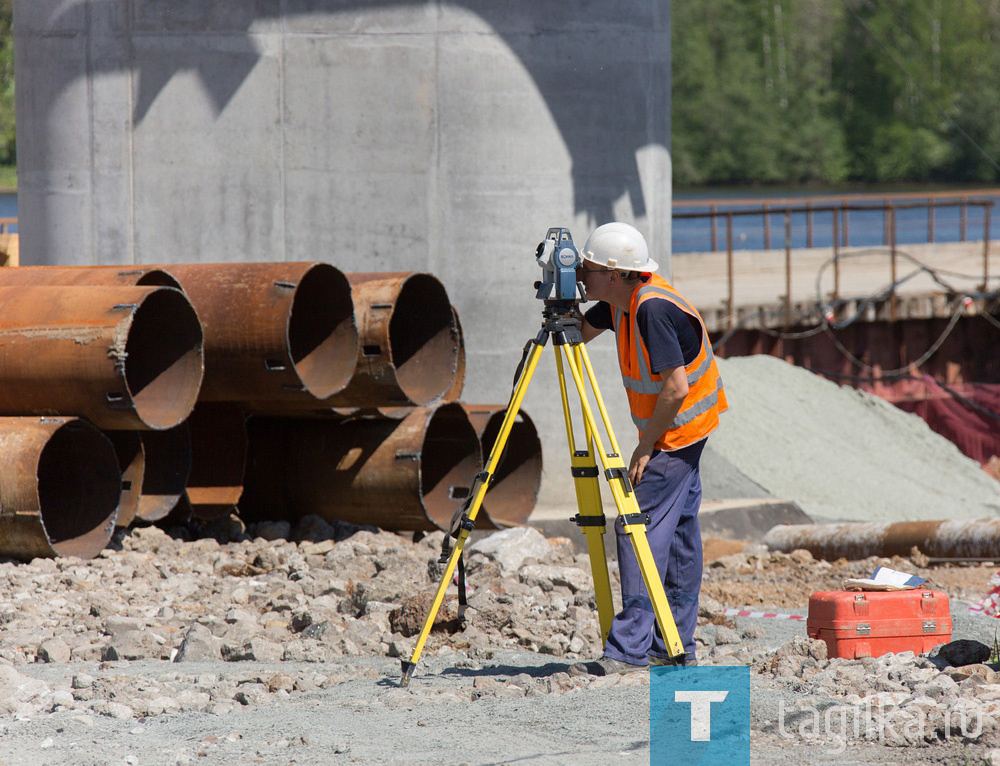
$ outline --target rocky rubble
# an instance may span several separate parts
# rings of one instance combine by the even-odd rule
[[[132,529],[94,561],[38,559],[28,564],[0,563],[0,670],[0,712],[24,715],[60,710],[120,717],[143,717],[178,711],[223,712],[235,705],[255,705],[345,681],[322,673],[325,663],[348,655],[409,656],[440,578],[437,562],[443,533],[430,534],[416,543],[396,534],[327,523],[312,516],[295,525],[266,522],[246,533],[234,520],[216,530],[217,536],[188,541],[179,530],[173,536],[155,527]],[[533,529],[516,529],[486,537],[466,549],[472,603],[461,631],[455,616],[455,595],[447,597],[424,653],[462,654],[472,661],[488,659],[497,648],[518,647],[569,659],[597,654],[600,640],[588,560],[564,540],[548,540]],[[29,663],[101,662],[106,669],[141,660],[161,660],[164,670],[152,680],[131,679],[128,675],[76,675],[70,685],[50,687],[17,671]],[[296,673],[261,676],[255,671],[223,677],[197,672],[199,660],[296,665]],[[513,686],[526,694],[562,692],[582,685],[566,676]],[[481,684],[468,691],[469,700],[496,692]]]
[[[188,541],[180,530],[171,535],[155,527],[133,528],[93,561],[39,559],[28,564],[0,563],[0,667],[9,674],[0,694],[0,712],[24,715],[55,711],[118,717],[144,717],[182,711],[222,713],[236,705],[252,705],[320,689],[352,676],[325,674],[326,664],[345,656],[409,657],[439,581],[442,533],[429,534],[415,543],[396,534],[328,523],[311,516],[292,528],[287,522],[259,524],[247,533],[234,521],[215,530],[217,536]],[[564,539],[547,539],[532,528],[511,529],[475,540],[465,549],[471,601],[463,628],[457,620],[454,585],[441,610],[423,653],[455,657],[456,662],[478,667],[499,649],[521,648],[568,662],[599,656],[601,643],[588,557]],[[695,635],[704,664],[746,664],[761,658],[750,647],[756,626],[737,631],[722,615],[723,606],[706,595],[700,608],[705,621]],[[514,679],[498,687],[487,679],[455,693],[471,702],[485,696],[566,692],[583,687],[643,683],[639,677],[571,678],[559,669],[544,677]],[[108,673],[75,675],[71,684],[48,686],[17,672],[31,663],[96,663]],[[222,675],[198,672],[200,660],[287,665],[290,672],[263,675],[256,670]],[[140,681],[120,669],[138,661],[160,661],[164,670]],[[617,590],[617,571],[611,565],[612,587]]]
[[[0,715],[18,719],[46,716],[64,728],[92,728],[98,719],[140,719],[185,712],[218,715],[296,700],[346,683],[353,710],[405,708],[459,702],[581,693],[585,690],[648,685],[648,672],[599,678],[568,676],[568,664],[600,654],[600,635],[587,556],[564,539],[547,539],[527,527],[475,538],[465,549],[471,599],[464,626],[457,618],[453,585],[423,652],[456,675],[402,689],[386,684],[365,657],[409,657],[439,581],[441,532],[416,540],[395,534],[325,522],[313,516],[294,525],[268,522],[246,530],[233,519],[216,526],[212,536],[191,540],[185,530],[131,529],[92,562],[64,559],[0,563]],[[1000,673],[982,662],[982,644],[928,658],[904,654],[861,660],[827,659],[825,644],[800,636],[774,650],[760,621],[727,619],[723,607],[753,604],[752,592],[771,605],[793,606],[803,614],[809,591],[838,587],[843,577],[867,574],[877,562],[914,571],[914,561],[817,562],[807,553],[776,554],[750,546],[707,564],[696,639],[700,665],[750,665],[766,699],[781,699],[777,720],[762,721],[757,738],[819,741],[834,748],[845,736],[825,723],[827,716],[858,723],[861,735],[881,744],[924,747],[946,739],[1000,748]],[[506,674],[482,670],[509,650],[526,650],[552,660]],[[955,577],[929,568],[932,578]],[[613,589],[617,592],[616,567],[610,566]]]
[[[985,663],[955,667],[948,664],[940,651],[924,657],[908,652],[861,659],[828,658],[825,642],[799,637],[783,645],[767,660],[756,668],[770,688],[794,693],[795,703],[779,710],[778,722],[771,731],[785,738],[821,741],[835,745],[851,738],[876,741],[889,746],[925,746],[952,738],[993,748],[1000,747],[1000,672]]]

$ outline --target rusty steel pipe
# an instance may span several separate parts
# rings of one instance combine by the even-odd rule
[[[331,407],[366,407],[428,405],[438,400],[452,388],[458,369],[461,343],[451,306],[444,286],[433,275],[418,273],[355,273],[346,275],[351,284],[360,333],[359,354],[356,373],[347,388],[324,402]]]
[[[84,559],[93,558],[107,545],[114,530],[121,488],[121,477],[115,452],[109,440],[94,426],[79,418],[35,417],[0,418],[0,555],[26,561],[38,557],[73,556]]]
[[[535,426],[523,409],[518,415],[512,426],[503,457],[496,470],[489,489],[484,497],[482,510],[493,527],[500,528],[525,524],[534,508],[541,483],[542,463],[542,446]],[[507,405],[472,405],[463,403],[462,406],[480,439],[484,463],[490,454],[501,428]],[[488,527],[477,518],[477,527],[484,528]]]
[[[191,436],[189,426],[186,422],[170,430],[141,432],[145,464],[145,469],[136,516],[144,521],[153,522],[163,519],[173,510],[184,493],[191,468]]]
[[[103,434],[108,438],[114,447],[122,477],[122,485],[116,524],[119,528],[131,526],[138,510],[145,467],[145,457],[140,433],[136,431],[108,431]]]
[[[296,415],[308,410],[314,417],[328,416],[331,409],[340,409],[340,415],[358,410],[425,406],[444,401],[449,392],[453,391],[459,374],[464,378],[464,356],[457,320],[442,284],[433,275],[407,272],[347,274],[351,287],[360,336],[356,371],[348,386],[342,391],[321,401],[301,401],[281,403],[257,400],[246,405],[251,412],[272,415]]]
[[[0,286],[24,286],[29,285],[44,286],[162,286],[180,289],[180,284],[171,274],[159,268],[140,265],[97,265],[95,266],[25,266],[0,270]]]
[[[244,413],[238,404],[225,402],[200,402],[186,423],[190,427],[191,447],[191,468],[185,491],[194,516],[203,521],[226,515],[234,511],[243,491],[243,481],[248,444]]]
[[[454,403],[432,408],[417,407],[402,420],[358,419],[339,422],[320,420],[287,420],[254,418],[249,422],[250,452],[244,495],[239,510],[245,519],[294,518],[308,514],[396,531],[445,529],[469,493],[471,482],[481,466],[481,445],[462,408]]]
[[[182,292],[168,287],[46,286],[0,287],[0,415],[70,414],[84,416],[102,429],[165,429],[186,419],[196,401],[203,373],[202,332],[195,310]]]
[[[464,342],[464,337],[457,310],[452,306],[453,321],[454,321],[458,346],[458,356],[456,364],[456,372],[451,386],[447,392],[443,395],[441,401],[444,403],[457,402],[461,397],[464,387],[466,368],[466,356]]]
[[[772,550],[787,552],[797,549],[806,549],[817,558],[835,560],[839,558],[862,559],[871,556],[908,556],[914,546],[929,557],[994,558],[1000,556],[1000,519],[964,519],[956,520],[880,523],[871,522],[824,524],[784,525],[773,527],[764,538],[764,543]]]
[[[180,283],[199,314],[205,330],[206,373],[200,400],[278,402],[294,400],[313,402],[343,389],[354,374],[358,352],[358,337],[350,286],[344,274],[329,264],[317,262],[180,264],[158,267],[169,271]]]

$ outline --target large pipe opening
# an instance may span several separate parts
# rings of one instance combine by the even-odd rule
[[[249,423],[250,455],[240,511],[245,519],[292,518],[315,513],[327,519],[374,525],[388,530],[407,531],[447,528],[454,514],[468,498],[471,484],[482,465],[479,439],[460,405],[448,404],[437,409],[415,408],[402,420],[362,418],[340,422],[331,421],[254,418]]]
[[[154,286],[171,287],[179,290],[183,290],[178,280],[166,271],[159,269],[150,269],[143,272],[134,283],[138,286]]]
[[[345,387],[353,374],[357,360],[358,336],[350,285],[343,273],[327,264],[316,264],[303,275],[297,286],[288,325],[288,346],[295,370],[305,389],[318,398],[325,398]]]
[[[138,508],[144,472],[145,459],[141,437],[137,431],[109,431],[104,434],[111,442],[115,450],[121,475],[121,494],[116,524],[120,527],[128,527],[135,518]]]
[[[479,439],[462,408],[454,403],[439,408],[432,413],[427,424],[420,453],[420,488],[421,500],[428,518],[440,528],[447,529],[456,510],[464,503],[470,492],[472,482],[482,465],[482,457]]]
[[[498,526],[509,526],[525,524],[534,508],[541,482],[542,462],[542,446],[535,427],[531,420],[525,413],[521,412],[513,423],[502,460],[496,470],[489,490],[484,499],[484,506],[490,519]],[[480,439],[485,461],[492,450],[500,431],[506,410],[498,409],[490,417]]]
[[[125,371],[126,384],[138,418],[150,428],[163,429],[176,426],[189,415],[197,399],[203,373],[203,342],[202,329],[196,313],[184,294],[174,289],[161,289],[150,293],[135,311],[126,344]]]
[[[286,419],[251,417],[246,423],[247,449],[242,493],[238,502],[238,513],[245,522],[282,519],[294,519],[298,514],[293,513],[286,498],[285,481],[292,468],[288,465],[293,424]],[[309,421],[300,421],[304,424],[311,425]]]
[[[457,371],[459,355],[459,338],[450,303],[444,287],[436,278],[425,274],[414,274],[405,281],[396,298],[389,329],[392,362],[394,367],[397,385],[411,401],[420,404],[431,403],[450,389]]]
[[[121,488],[121,476],[115,451],[108,439],[88,423],[76,420],[64,425],[53,433],[43,448],[38,460],[37,479],[40,519],[52,549],[59,555],[89,559],[97,555],[109,542],[114,529]]]
[[[141,432],[145,461],[145,470],[137,513],[138,517],[146,521],[157,521],[164,518],[174,509],[184,492],[191,469],[192,453],[190,430],[186,422],[170,430]]]
[[[245,415],[238,404],[225,402],[200,402],[187,422],[191,437],[191,469],[186,485],[186,494],[196,519],[210,519],[229,514],[234,510],[242,494],[248,444]]]

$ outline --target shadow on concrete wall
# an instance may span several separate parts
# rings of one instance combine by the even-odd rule
[[[651,144],[669,148],[669,29],[663,20],[663,48],[646,50],[636,41],[654,28],[652,15],[669,15],[669,3],[654,11],[655,3],[639,4],[651,18],[649,28],[634,13],[632,25],[620,20],[622,6],[615,2],[539,4],[536,0],[455,0],[446,5],[475,13],[494,29],[533,78],[554,119],[572,159],[575,211],[588,214],[594,222],[613,219],[613,204],[627,192],[635,218],[647,214],[636,159],[636,151]],[[128,16],[124,56],[87,56],[90,74],[133,68],[138,84],[132,124],[139,125],[162,90],[178,72],[195,71],[220,114],[261,58],[250,33],[251,25],[264,20],[333,12],[343,13],[427,7],[427,0],[296,0],[244,3],[126,3],[121,0],[71,0],[41,26],[47,29],[114,30]],[[132,61],[131,36],[166,31],[191,33],[195,42],[188,51],[167,50]],[[66,82],[54,84],[56,93],[86,73],[56,69]],[[223,50],[213,46],[204,33],[227,37]],[[593,15],[605,16],[614,33],[597,32],[602,21]],[[515,23],[520,19],[531,20],[531,29]]]

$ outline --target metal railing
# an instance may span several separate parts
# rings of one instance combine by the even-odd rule
[[[767,214],[779,213],[786,208],[791,208],[798,212],[805,212],[807,216],[807,247],[812,247],[812,213],[827,210],[832,206],[844,207],[859,205],[865,210],[877,210],[892,206],[892,200],[926,201],[917,207],[930,207],[928,219],[928,241],[934,241],[935,229],[933,206],[940,202],[955,202],[960,210],[960,228],[959,241],[966,242],[968,223],[968,205],[978,206],[991,198],[995,201],[1000,200],[1000,188],[970,191],[918,192],[902,192],[880,197],[870,194],[828,195],[805,198],[788,197],[691,199],[676,199],[671,203],[674,210],[693,207],[708,208],[708,213],[715,217],[722,216],[727,209],[753,208],[749,213],[764,216],[765,249],[770,249],[770,222]],[[711,251],[718,251],[718,233],[717,220],[713,220]],[[844,221],[845,243],[848,238],[848,225],[846,215]],[[685,213],[674,217],[688,217]]]
[[[735,217],[750,216],[762,217],[765,250],[771,250],[771,215],[782,215],[784,224],[785,276],[785,291],[784,300],[786,317],[791,316],[792,249],[792,216],[806,214],[806,248],[814,247],[814,213],[831,213],[830,229],[833,253],[833,301],[840,300],[840,249],[850,247],[850,212],[882,212],[882,245],[890,249],[891,282],[894,286],[897,280],[898,236],[897,211],[928,208],[927,242],[935,242],[935,210],[939,208],[960,208],[960,241],[967,241],[968,208],[981,208],[983,217],[982,242],[983,291],[988,290],[991,228],[991,213],[994,200],[969,199],[967,194],[958,199],[950,199],[944,194],[929,198],[927,194],[906,196],[923,198],[923,202],[894,202],[886,200],[880,203],[859,204],[850,202],[858,197],[839,198],[840,204],[817,205],[815,199],[806,202],[790,200],[786,206],[775,205],[774,201],[764,202],[760,207],[719,210],[717,204],[709,204],[708,212],[673,212],[673,220],[708,218],[711,223],[711,252],[718,252],[718,219],[724,220],[727,281],[727,297],[725,301],[731,329],[734,319],[734,252],[733,221]],[[673,206],[705,206],[707,201],[691,200]],[[894,295],[890,294],[890,318],[894,318]],[[729,200],[727,204],[747,204],[747,200]]]

